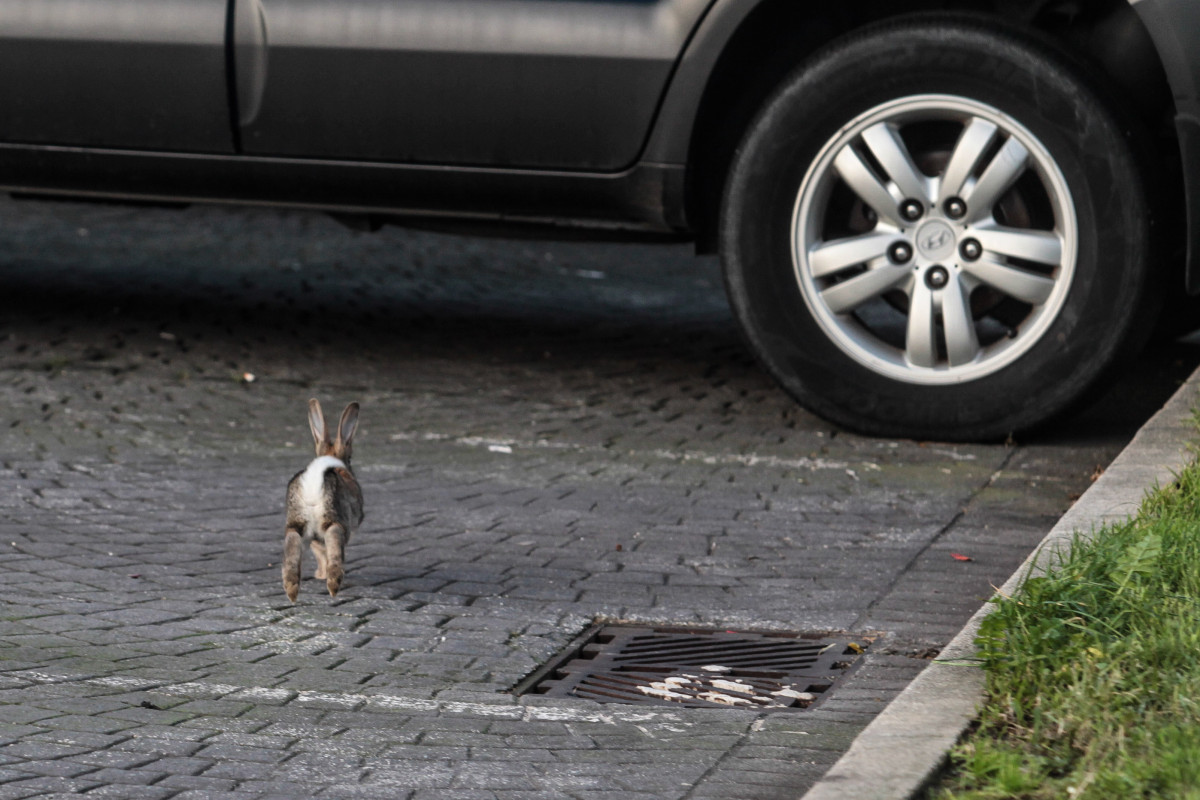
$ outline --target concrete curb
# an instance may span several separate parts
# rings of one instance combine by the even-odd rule
[[[856,738],[847,752],[801,800],[907,800],[917,795],[936,776],[948,753],[974,718],[983,699],[984,675],[972,662],[975,657],[974,640],[980,624],[993,606],[985,603],[935,660]],[[1059,521],[1032,554],[999,590],[1007,595],[1014,591],[1030,572],[1043,570],[1056,553],[1068,546],[1076,532],[1086,534],[1109,523],[1123,521],[1135,513],[1149,488],[1169,483],[1194,457],[1188,446],[1195,436],[1189,421],[1200,399],[1200,370],[1196,371],[1156,415],[1149,420],[1094,484]]]

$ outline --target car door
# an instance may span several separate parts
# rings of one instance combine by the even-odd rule
[[[226,75],[225,37],[228,0],[0,0],[0,142],[219,153],[231,152],[233,139]]]
[[[237,0],[235,47],[241,147],[246,154],[314,157],[412,163],[578,170],[616,170],[634,163],[643,145],[670,73],[686,42],[711,0]]]

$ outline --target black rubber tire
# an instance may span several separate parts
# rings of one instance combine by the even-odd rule
[[[836,424],[867,434],[955,441],[1000,439],[1050,421],[1093,392],[1116,364],[1143,346],[1158,297],[1150,273],[1148,203],[1134,152],[1115,117],[1084,74],[1050,45],[1005,26],[969,18],[919,16],[859,32],[837,43],[789,76],[764,105],[735,155],[721,209],[720,248],[729,298],[747,341],[773,377],[801,404]],[[921,385],[889,378],[848,357],[824,332],[807,307],[797,283],[790,243],[792,215],[801,181],[822,146],[856,116],[889,100],[920,94],[953,94],[989,104],[1019,121],[1045,145],[1065,179],[1074,201],[1079,236],[1075,272],[1065,303],[1045,334],[1016,361],[989,375],[955,385]]]

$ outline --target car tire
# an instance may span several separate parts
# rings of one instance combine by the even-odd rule
[[[994,22],[954,17],[916,17],[853,34],[790,75],[764,105],[735,154],[722,202],[719,239],[727,290],[742,332],[768,371],[801,404],[838,425],[869,434],[945,440],[996,440],[1052,420],[1090,395],[1119,362],[1142,346],[1156,302],[1149,252],[1150,213],[1134,150],[1102,95],[1073,62],[1042,41]]]

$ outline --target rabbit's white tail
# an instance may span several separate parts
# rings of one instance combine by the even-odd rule
[[[345,468],[345,463],[340,459],[330,456],[321,456],[314,459],[302,474],[300,479],[301,495],[303,501],[307,506],[319,508],[325,503],[324,486],[324,475],[327,470],[335,468]]]

